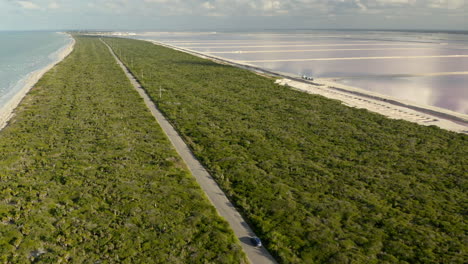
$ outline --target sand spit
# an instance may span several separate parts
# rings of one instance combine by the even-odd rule
[[[395,44],[396,43],[357,43],[359,44],[353,43],[348,43],[336,44],[328,43],[324,43],[322,44],[313,44],[291,45],[248,45],[242,46],[244,45],[230,46],[203,46],[197,47],[183,47],[188,49],[195,48],[211,49],[222,48],[234,48],[232,49],[241,48],[271,48],[282,47],[286,48],[291,47],[327,47],[354,46],[421,46],[421,44],[419,43],[407,43],[403,44],[399,43]]]
[[[311,52],[335,51],[367,51],[371,50],[376,51],[401,50],[427,50],[430,48],[424,48],[418,47],[416,48],[372,48],[362,49],[358,48],[340,49],[307,49],[285,50],[248,50],[224,51],[210,52],[206,52],[204,53],[211,54],[227,54],[258,53],[275,53],[279,52],[286,53]]]
[[[333,99],[339,100],[344,104],[351,107],[362,108],[381,114],[389,118],[396,119],[400,119],[427,126],[434,125],[447,130],[461,133],[468,134],[468,116],[463,114],[440,108],[423,105],[418,105],[413,103],[368,91],[358,88],[340,84],[328,79],[316,79],[312,82],[303,80],[299,77],[293,76],[287,73],[275,72],[253,65],[239,61],[234,61],[208,54],[203,53],[183,47],[178,47],[159,41],[140,39],[158,45],[163,46],[191,54],[202,58],[209,59],[215,62],[226,64],[250,70],[254,72],[282,79],[276,81],[277,83],[288,86],[297,90],[313,94],[318,94]]]
[[[58,56],[55,61],[43,68],[35,71],[29,74],[26,78],[25,83],[21,90],[9,101],[5,105],[0,108],[0,130],[4,128],[7,124],[9,120],[13,117],[15,108],[17,107],[24,97],[30,90],[39,80],[42,76],[69,55],[73,50],[75,43],[75,41],[71,35],[69,35],[71,40],[69,44],[57,51]]]
[[[280,79],[275,82],[282,85],[287,85],[292,88],[312,94],[316,94],[340,101],[347,106],[358,108],[364,108],[370,111],[378,113],[392,119],[400,119],[427,126],[434,125],[444,129],[460,133],[468,134],[468,127],[462,123],[468,123],[468,116],[451,111],[439,108],[427,106],[418,106],[413,103],[407,102],[367,91],[357,88],[340,84],[327,80],[315,79],[314,84],[310,83],[296,81],[288,79]]]

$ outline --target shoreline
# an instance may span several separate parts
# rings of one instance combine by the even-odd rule
[[[257,66],[208,55],[189,49],[182,48],[154,40],[140,39],[141,40],[191,54],[202,58],[207,59],[252,71],[256,73],[264,74],[281,79],[275,82],[281,85],[287,85],[292,88],[300,91],[314,94],[318,94],[328,98],[338,100],[349,107],[362,108],[385,116],[392,119],[400,119],[426,126],[434,125],[443,129],[459,133],[468,134],[468,116],[460,113],[441,108],[418,104],[376,93],[359,88],[340,84],[329,80],[321,79],[316,79],[313,81],[307,81],[290,74],[263,69]]]
[[[62,61],[73,51],[75,43],[75,39],[71,35],[67,33],[61,33],[69,36],[70,42],[63,47],[53,53],[58,54],[55,60],[46,66],[30,73],[23,79],[19,81],[24,83],[23,87],[4,105],[5,106],[0,107],[0,131],[7,125],[9,120],[14,116],[14,111],[26,95],[36,84],[44,74],[50,70],[56,65]]]
[[[286,85],[294,89],[307,93],[320,95],[332,99],[338,100],[342,102],[342,104],[355,108],[362,108],[385,116],[386,117],[391,119],[404,120],[426,126],[434,125],[443,129],[459,133],[468,134],[468,127],[460,122],[455,121],[444,118],[437,114],[433,114],[429,111],[438,111],[427,108],[429,109],[422,108],[419,111],[415,109],[411,105],[407,106],[404,102],[398,101],[395,99],[383,99],[385,98],[373,99],[370,95],[362,96],[359,92],[353,93],[353,91],[335,87],[340,85],[332,82],[321,82],[317,80],[322,86],[315,85],[288,79],[280,79],[275,82],[281,85]]]
[[[466,126],[468,125],[468,115],[458,112],[440,107],[423,104],[419,104],[408,100],[402,99],[379,93],[370,91],[354,86],[343,84],[332,79],[326,78],[318,78],[313,81],[321,86],[327,86],[328,88],[338,90],[338,91],[343,90],[350,93],[355,95],[364,96],[372,99],[376,99],[385,102],[391,102],[391,103],[399,106],[403,106],[420,112],[437,116],[440,118],[449,119],[462,124]]]

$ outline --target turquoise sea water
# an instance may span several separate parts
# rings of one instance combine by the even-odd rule
[[[59,50],[71,42],[71,38],[67,35],[61,33],[49,32],[0,32],[0,108],[14,96],[24,85],[26,80],[32,72],[43,68],[57,60]]]

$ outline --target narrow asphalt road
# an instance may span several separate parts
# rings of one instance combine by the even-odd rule
[[[252,230],[226,196],[212,177],[195,157],[191,151],[176,131],[158,109],[135,78],[118,58],[108,44],[101,39],[101,40],[108,48],[134,87],[136,89],[155,118],[172,143],[178,153],[187,165],[192,174],[217,210],[220,216],[227,220],[235,234],[240,241],[243,249],[249,260],[252,264],[277,263],[267,250],[263,247],[258,248],[253,246],[250,241],[250,237],[255,236]]]

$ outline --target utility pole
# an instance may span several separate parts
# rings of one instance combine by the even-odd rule
[[[159,97],[161,100],[162,96],[162,91],[166,91],[164,88],[163,90],[160,84],[159,89]]]

